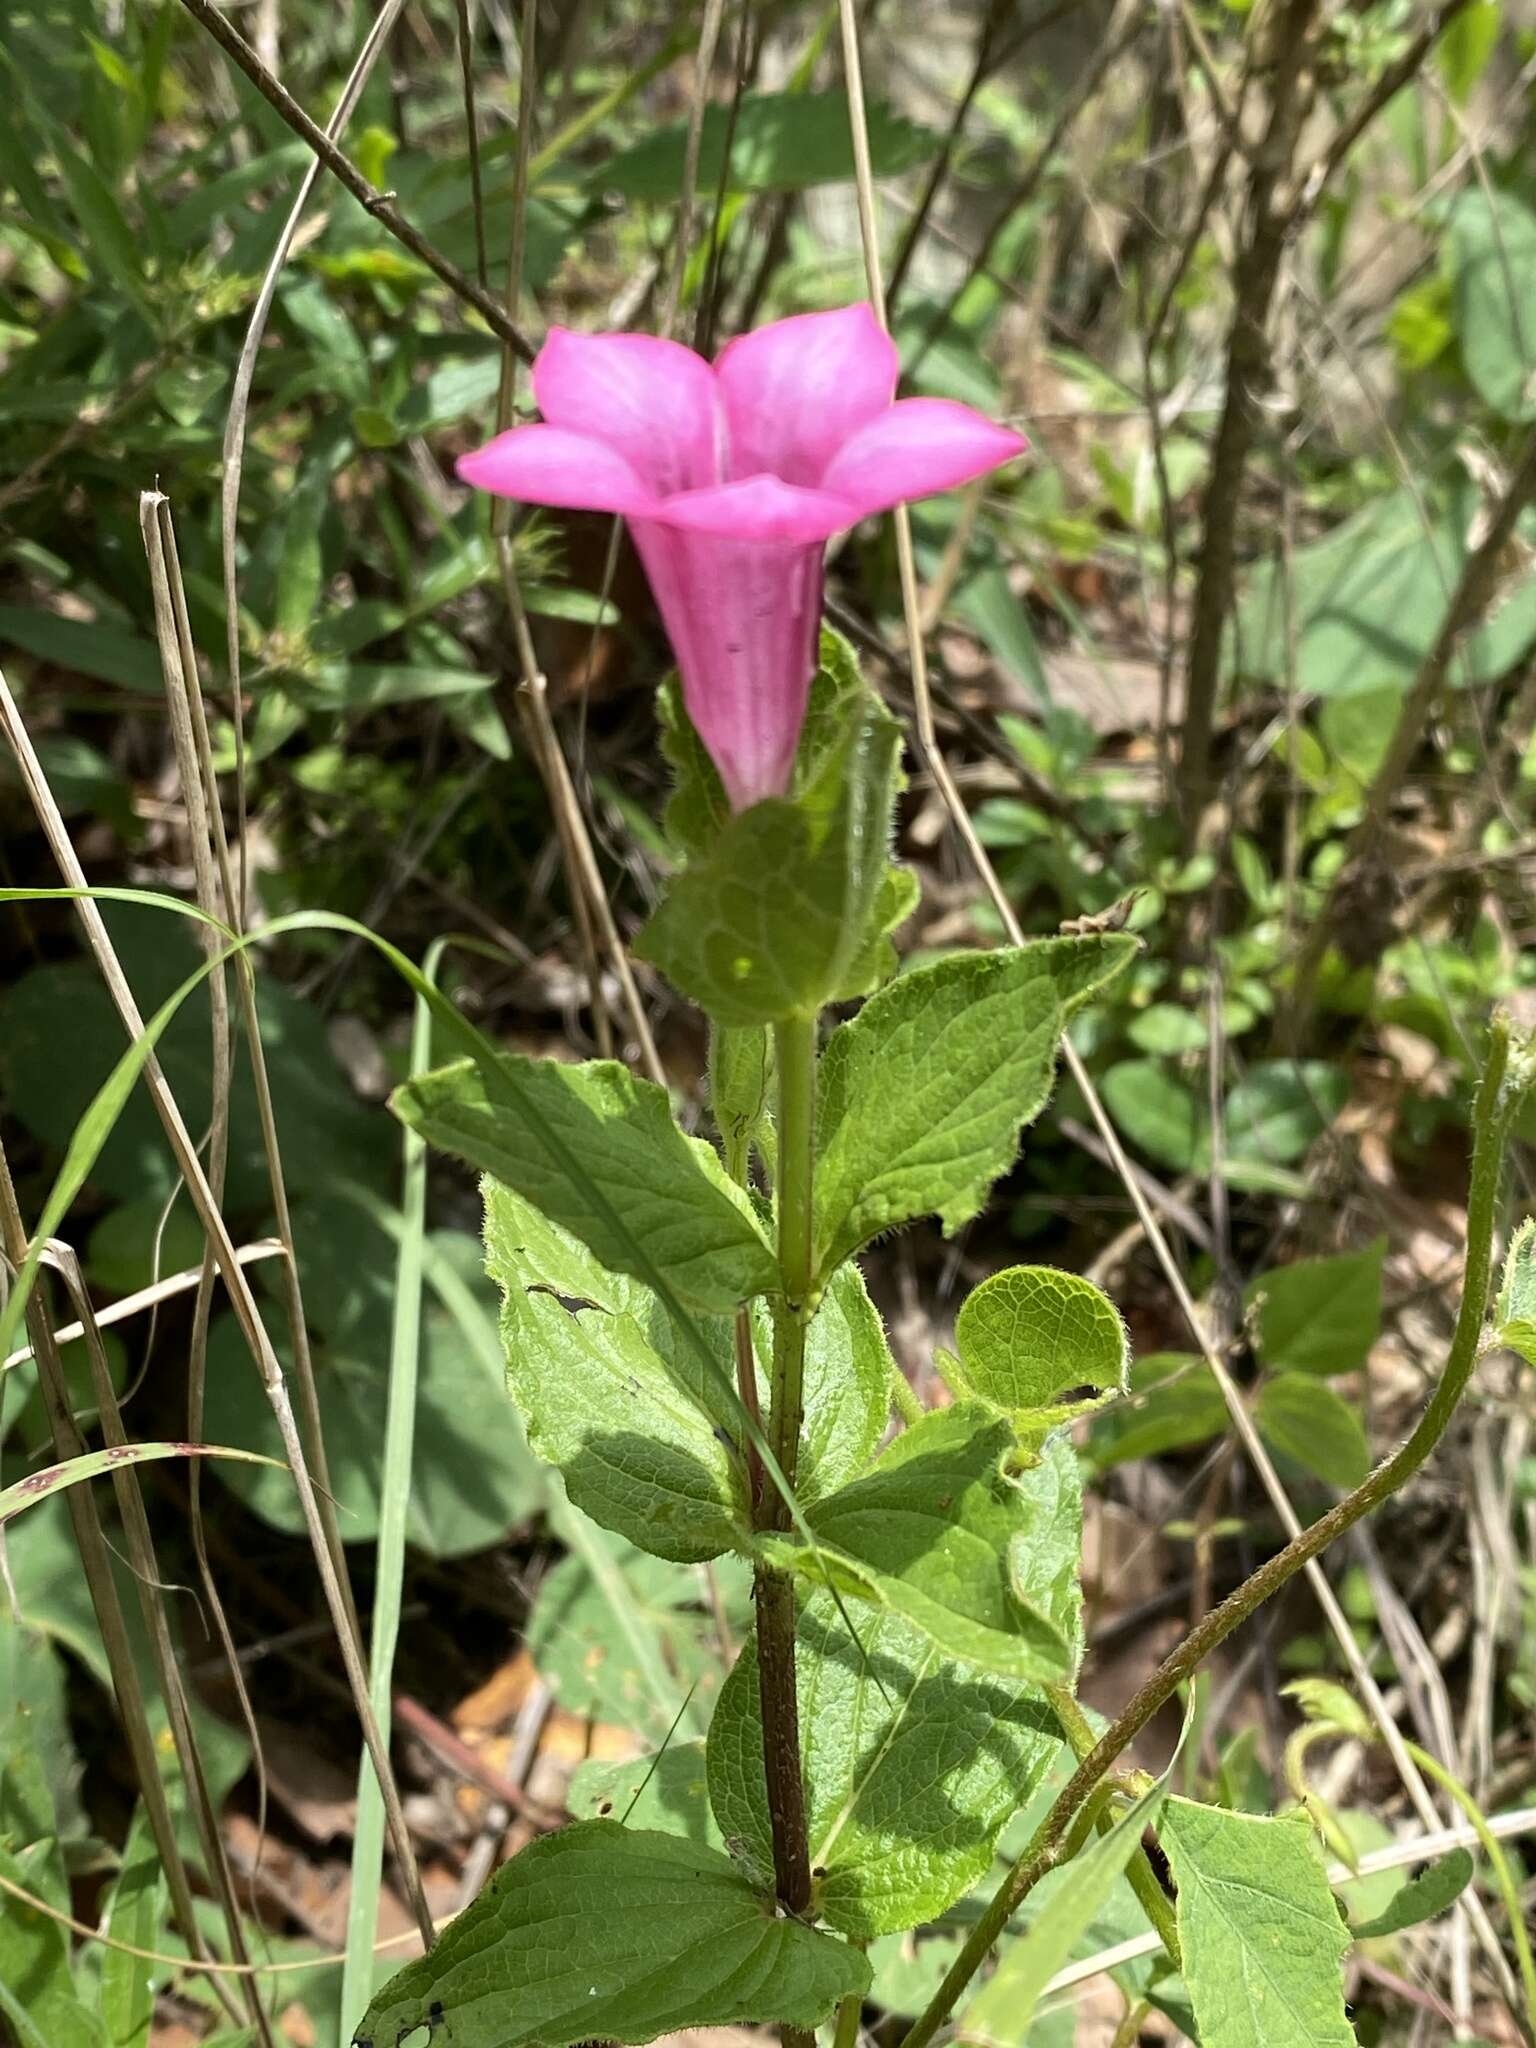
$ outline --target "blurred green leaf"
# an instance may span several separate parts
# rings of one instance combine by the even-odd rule
[[[852,181],[854,173],[848,104],[844,91],[747,94],[736,109],[726,192],[796,191],[824,183]],[[657,130],[596,168],[587,180],[593,190],[656,203],[673,201],[681,191],[688,123],[679,122]],[[929,159],[939,148],[939,137],[874,99],[867,106],[871,161],[876,177],[893,176]],[[713,102],[705,109],[698,164],[698,189],[713,192],[721,185],[725,140],[732,110]]]

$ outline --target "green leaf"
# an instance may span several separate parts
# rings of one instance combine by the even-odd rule
[[[624,1761],[589,1760],[578,1766],[570,1781],[565,1804],[575,1820],[611,1818],[625,1826],[674,1834],[721,1851],[725,1846],[711,1809],[707,1783],[705,1741],[674,1742],[657,1754]]]
[[[891,1613],[862,1618],[855,1642],[831,1599],[822,1593],[808,1600],[797,1621],[796,1664],[809,1845],[817,1912],[832,1928],[860,1940],[936,1919],[986,1874],[1003,1824],[1029,1799],[1060,1743],[1054,1718],[1038,1695],[1018,1682],[982,1676],[948,1662],[929,1638]],[[707,1753],[710,1798],[722,1833],[737,1858],[761,1876],[772,1872],[772,1836],[763,1754],[756,1640],[746,1645],[722,1691],[711,1725]]]
[[[1377,1736],[1374,1725],[1349,1690],[1335,1680],[1314,1676],[1294,1681],[1283,1688],[1284,1695],[1297,1700],[1307,1720],[1327,1727],[1354,1740],[1369,1744]]]
[[[1530,308],[1536,300],[1536,214],[1511,191],[1472,184],[1459,195],[1450,213],[1444,248],[1452,282],[1458,339],[1467,373],[1480,397],[1500,416],[1511,421],[1536,419],[1536,335],[1531,332]]]
[[[531,1448],[561,1470],[572,1502],[601,1524],[655,1555],[682,1562],[707,1560],[744,1542],[748,1516],[739,1461],[731,1450],[740,1422],[731,1387],[736,1353],[731,1323],[711,1320],[703,1326],[714,1370],[678,1334],[652,1290],[627,1275],[610,1273],[580,1243],[511,1191],[488,1179],[485,1184],[487,1265],[503,1294],[502,1334],[511,1394],[526,1422]],[[856,1269],[841,1270],[809,1325],[805,1352],[804,1421],[798,1472],[799,1498],[809,1502],[835,1490],[867,1465],[886,1424],[891,1361],[881,1324]],[[768,1402],[773,1335],[766,1302],[752,1307],[761,1401]]]
[[[1097,1470],[1200,1445],[1224,1433],[1229,1423],[1227,1406],[1214,1376],[1203,1360],[1193,1355],[1157,1353],[1137,1361],[1130,1374],[1130,1396],[1094,1418],[1090,1439],[1090,1457]]]
[[[446,2029],[456,2048],[558,2048],[593,2038],[638,2045],[683,2028],[778,2023],[809,2029],[828,2017],[839,2000],[868,1989],[869,1967],[858,1951],[775,1911],[723,1855],[671,1835],[626,1829],[610,1821],[581,1822],[529,1845],[503,1867],[474,1903],[445,1930],[434,1950],[399,1973],[373,2001],[356,2035],[356,2048],[395,2048],[418,2028]]]
[[[828,1001],[858,994],[871,977],[871,945],[903,910],[904,894],[897,885],[884,891],[901,728],[871,693],[862,690],[850,705],[838,746],[830,749],[801,793],[791,798],[769,798],[729,818],[708,849],[695,855],[640,934],[635,949],[721,1025],[744,1027],[812,1013]],[[877,911],[885,922],[872,931]]]
[[[1370,1453],[1360,1415],[1329,1387],[1305,1373],[1285,1373],[1264,1382],[1256,1404],[1255,1419],[1261,1435],[1272,1450],[1279,1452],[1341,1491],[1347,1491],[1362,1481],[1371,1467]]]
[[[1272,566],[1253,573],[1232,635],[1232,648],[1246,676],[1278,684],[1294,674],[1304,691],[1326,698],[1406,691],[1444,623],[1449,599],[1481,530],[1485,502],[1482,489],[1463,473],[1438,487],[1420,483],[1376,499],[1319,539],[1297,549],[1289,578]],[[1536,580],[1516,578],[1486,623],[1466,637],[1453,667],[1452,680],[1463,686],[1495,680],[1522,658],[1536,636]]]
[[[906,1619],[950,1655],[992,1671],[1039,1684],[1072,1675],[1082,1648],[1077,1574],[1080,1549],[1080,1485],[1075,1454],[1060,1436],[1049,1442],[1037,1466],[1013,1477],[1003,1465],[1013,1450],[1013,1430],[978,1402],[959,1402],[907,1428],[887,1447],[868,1474],[807,1511],[807,1521],[819,1547],[812,1553],[798,1538],[762,1536],[758,1545],[771,1560]]]
[[[500,1368],[466,1340],[451,1304],[454,1283],[492,1305],[475,1241],[466,1232],[431,1232],[422,1248],[430,1294],[422,1314],[414,1444],[406,1525],[408,1541],[429,1556],[446,1559],[487,1548],[543,1506],[542,1474],[530,1456]],[[314,1325],[313,1362],[330,1475],[344,1542],[372,1542],[377,1532],[383,1486],[390,1306],[395,1284],[391,1240],[346,1203],[307,1204],[296,1220],[306,1285],[306,1305]],[[231,1441],[274,1454],[282,1449],[275,1417],[232,1316],[221,1316],[210,1334],[206,1426],[226,1431]],[[285,1470],[220,1467],[225,1482],[250,1510],[275,1528],[299,1536],[305,1526],[290,1475]],[[278,1338],[278,1354],[287,1363],[288,1345]]]
[[[959,2031],[963,2039],[985,2043],[1013,2043],[1036,2039],[1031,2020],[1048,1982],[1067,1961],[1098,1914],[1162,1806],[1165,1792],[1161,1783],[1133,1804],[1106,1834],[1093,1839],[1041,1895],[1024,1934],[1010,1942],[995,1973],[961,2011]],[[1207,2037],[1203,2048],[1220,2048]]]
[[[151,641],[119,624],[65,617],[39,607],[0,604],[0,645],[7,644],[72,675],[87,676],[137,692],[159,695],[164,687],[158,655]]]
[[[1337,1114],[1347,1094],[1347,1079],[1340,1070],[1322,1061],[1280,1060],[1254,1063],[1227,1097],[1224,1113],[1223,1172],[1233,1186],[1290,1191],[1295,1179],[1277,1171],[1300,1157]],[[1210,1124],[1203,1087],[1198,1093],[1153,1058],[1118,1062],[1103,1075],[1100,1090],[1120,1131],[1137,1148],[1175,1171],[1209,1174],[1212,1163]]]
[[[9,1895],[0,1916],[0,1988],[8,1997],[13,2018],[18,2009],[32,2031],[22,2039],[38,2048],[110,2048],[102,2022],[78,2001],[71,1975],[69,1936],[60,1923]],[[0,1846],[0,1875],[29,1895],[47,1898],[63,1884],[57,1842],[32,1844],[15,1855]]]
[[[655,1296],[642,1282],[605,1270],[582,1244],[509,1189],[488,1179],[484,1184],[486,1266],[502,1292],[501,1328],[510,1393],[524,1419],[531,1448],[563,1473],[571,1502],[598,1522],[657,1556],[680,1562],[705,1561],[732,1547],[748,1517],[738,1467],[716,1428],[735,1421],[720,1399],[720,1383],[691,1349],[679,1347]]]
[[[773,1066],[773,1041],[765,1026],[739,1030],[718,1026],[711,1028],[709,1044],[709,1093],[711,1110],[728,1160],[739,1150],[745,1160],[747,1146],[755,1144],[761,1149],[771,1142],[769,1131]]]
[[[935,1210],[950,1233],[976,1213],[990,1185],[1013,1161],[1022,1128],[1039,1112],[1050,1090],[1059,1039],[1072,1015],[1134,955],[1138,942],[1126,936],[1049,939],[1019,948],[952,956],[902,976],[868,1000],[857,1016],[831,1034],[821,1068],[816,1187],[818,1271],[825,1273],[873,1236]]]
[[[194,1444],[172,1441],[137,1442],[88,1452],[28,1475],[0,1491],[0,1527],[30,1507],[74,1486],[109,1474],[124,1465],[199,1457],[246,1463],[260,1462],[288,1473],[288,1467],[278,1458],[263,1458],[250,1450],[211,1444]]]
[[[168,1889],[146,1813],[141,1805],[135,1812],[117,1877],[107,1897],[100,1929],[105,1940],[143,1949],[157,1948],[164,1925]],[[147,1960],[110,1946],[103,1949],[101,1965],[100,2010],[112,2048],[146,2048],[155,2005],[154,1967]]]
[[[957,1317],[956,1336],[962,1385],[955,1387],[1011,1414],[1046,1406],[1065,1390],[1085,1384],[1099,1390],[1125,1388],[1129,1366],[1129,1347],[1125,1327],[1116,1309],[1097,1287],[1078,1276],[1050,1267],[1018,1266],[992,1275],[968,1296]]]
[[[1440,1916],[1460,1897],[1470,1882],[1474,1867],[1473,1857],[1465,1848],[1456,1848],[1444,1855],[1398,1891],[1385,1912],[1351,1929],[1352,1938],[1358,1941],[1388,1937]]]
[[[852,180],[854,173],[847,98],[841,90],[810,93],[747,94],[734,112],[719,103],[706,106],[700,141],[697,189],[711,193],[721,186],[727,130],[731,129],[729,174],[723,188],[726,193],[802,190],[819,184]],[[681,193],[688,123],[681,121],[651,132],[643,140],[597,167],[588,182],[597,192],[616,192],[633,200],[668,202]],[[938,137],[874,100],[867,107],[871,159],[876,177],[894,175],[930,158],[938,149]]]
[[[1303,1261],[1261,1275],[1246,1289],[1245,1300],[1253,1314],[1258,1357],[1273,1370],[1331,1376],[1363,1369],[1380,1329],[1382,1268],[1387,1242],[1382,1236],[1361,1252]]]
[[[494,1065],[464,1060],[405,1084],[390,1100],[398,1115],[426,1139],[495,1177],[582,1241],[606,1268],[665,1285],[702,1309],[726,1312],[751,1295],[770,1291],[777,1282],[777,1263],[748,1197],[730,1182],[711,1148],[677,1129],[664,1091],[609,1060],[573,1066],[506,1053]]]
[[[1448,93],[1457,106],[1463,106],[1486,69],[1498,41],[1503,11],[1499,0],[1475,0],[1452,17],[1436,46],[1436,58]]]
[[[1530,1364],[1536,1365],[1536,1218],[1527,1218],[1516,1229],[1506,1254],[1495,1311],[1496,1342],[1514,1351]]]
[[[1327,1880],[1310,1822],[1303,1813],[1277,1818],[1232,1813],[1172,1797],[1164,1812],[1159,1835],[1177,1884],[1177,1922],[1186,1980],[1204,2048],[1357,2048],[1344,2010],[1340,1966],[1349,1938]]]
[[[718,1633],[699,1580],[598,1530],[588,1530],[587,1555],[562,1558],[541,1584],[526,1633],[529,1655],[563,1707],[596,1722],[634,1730],[661,1744],[693,1688],[699,1726],[720,1682]],[[728,1614],[744,1631],[750,1610],[748,1573],[735,1559],[725,1558],[711,1567]]]

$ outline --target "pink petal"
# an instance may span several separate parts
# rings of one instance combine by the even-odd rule
[[[507,430],[482,448],[460,458],[455,468],[463,481],[502,497],[543,505],[589,509],[634,515],[656,509],[653,497],[629,463],[601,441],[548,425],[532,424]]]
[[[821,479],[822,488],[858,505],[860,517],[955,487],[985,473],[1026,451],[1028,444],[1022,436],[991,421],[958,402],[933,397],[900,400],[852,436],[833,456]]]
[[[732,807],[739,810],[788,788],[817,658],[823,583],[823,543],[765,546],[759,540],[685,529],[642,518],[631,529],[677,659],[685,703],[695,727],[719,771]]]
[[[867,304],[832,311],[794,316],[743,335],[726,346],[714,366],[729,429],[729,477],[746,477],[767,470],[792,483],[808,486],[818,483],[829,460],[848,436],[891,404],[899,372],[898,352]]]
[[[823,541],[854,523],[863,515],[845,499],[824,491],[799,488],[764,473],[724,485],[682,493],[664,500],[652,516],[672,528],[760,544],[803,544]]]
[[[583,335],[555,326],[551,328],[532,368],[532,384],[540,410],[548,424],[592,437],[622,456],[655,495],[714,484],[720,475],[721,414],[712,370],[705,360],[681,344],[644,334]]]

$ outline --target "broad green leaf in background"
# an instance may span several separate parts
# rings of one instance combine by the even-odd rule
[[[28,2048],[112,2048],[104,2023],[78,1999],[70,1970],[70,1936],[59,1922],[10,1895],[0,1911],[0,1989],[13,2019],[18,2009],[31,2033],[20,2036]],[[43,1870],[50,1863],[61,1880],[56,1843],[37,1843],[15,1853],[0,1846],[0,1874],[25,1893],[46,1898],[59,1887]]]
[[[1360,1415],[1326,1384],[1306,1373],[1284,1373],[1263,1382],[1255,1409],[1255,1421],[1267,1445],[1343,1492],[1361,1483],[1370,1468],[1370,1453]]]
[[[701,1732],[719,1682],[721,1650],[709,1590],[698,1573],[684,1572],[599,1530],[591,1532],[591,1559],[568,1555],[542,1580],[527,1629],[527,1646],[535,1665],[563,1707],[601,1724],[633,1730],[660,1746],[693,1688],[691,1718]],[[737,1559],[723,1558],[708,1567],[734,1632],[744,1634],[750,1612],[750,1575]]]
[[[1090,1841],[1042,1895],[1024,1933],[1007,1944],[997,1970],[961,2011],[959,2031],[964,2039],[984,2043],[1018,2043],[1036,2038],[1031,2018],[1050,1978],[1067,1962],[1140,1844],[1145,1829],[1155,1823],[1165,1795],[1160,1784],[1134,1803],[1107,1833]],[[1207,2038],[1202,2048],[1223,2048]]]
[[[839,2000],[868,1989],[869,1964],[849,1945],[774,1913],[771,1904],[722,1855],[672,1835],[626,1829],[611,1821],[580,1822],[531,1844],[506,1864],[470,1907],[445,1930],[434,1950],[399,1973],[371,2004],[357,2035],[358,2048],[392,2048],[419,2027],[448,2028],[456,2048],[557,2048],[592,2038],[637,2045],[682,2028],[781,2023],[809,2029],[828,2017]]]
[[[1088,1455],[1097,1469],[1198,1446],[1224,1433],[1229,1423],[1228,1409],[1216,1379],[1202,1359],[1195,1355],[1158,1353],[1139,1359],[1131,1370],[1129,1398],[1112,1404],[1093,1419]]]
[[[468,1344],[449,1309],[433,1297],[422,1317],[416,1428],[407,1527],[408,1541],[433,1557],[452,1557],[488,1547],[544,1505],[539,1469],[530,1456],[501,1373]],[[377,1531],[384,1462],[389,1301],[393,1283],[393,1250],[387,1238],[347,1204],[309,1204],[300,1219],[298,1239],[308,1307],[318,1338],[313,1348],[316,1385],[343,1541],[371,1542]],[[273,1454],[282,1448],[272,1410],[232,1315],[218,1318],[210,1334],[206,1426],[249,1448]],[[276,1528],[300,1536],[305,1524],[288,1472],[219,1465],[219,1474],[252,1511]],[[465,1285],[489,1298],[476,1241],[465,1232],[431,1232],[426,1242],[429,1284],[436,1264],[445,1262]],[[276,1348],[286,1363],[287,1344],[279,1337]]]
[[[1223,1171],[1231,1186],[1299,1193],[1297,1178],[1285,1171],[1327,1127],[1347,1099],[1347,1075],[1323,1061],[1272,1060],[1253,1063],[1226,1098],[1223,1137]],[[1101,1092],[1120,1131],[1132,1144],[1166,1167],[1204,1175],[1211,1170],[1211,1135],[1203,1082],[1197,1089],[1156,1059],[1136,1059],[1117,1063],[1102,1076]]]
[[[1460,1897],[1471,1881],[1475,1862],[1468,1850],[1456,1847],[1398,1890],[1384,1912],[1350,1929],[1352,1938],[1358,1941],[1386,1938],[1440,1916]]]
[[[66,1839],[86,1833],[86,1821],[80,1798],[81,1767],[71,1738],[63,1665],[46,1634],[19,1621],[0,1601],[0,1841],[18,1849],[50,1832]]]
[[[105,1947],[101,1957],[100,2010],[112,2048],[146,2048],[155,2007],[154,1964],[126,1952],[126,1948],[155,1949],[165,1923],[168,1889],[146,1814],[142,1806],[135,1810],[118,1875],[109,1892],[102,1912],[101,1932],[105,1940],[126,1947]]]
[[[573,1819],[612,1819],[625,1826],[677,1835],[721,1851],[725,1846],[711,1808],[707,1782],[705,1741],[674,1742],[656,1754],[619,1762],[592,1759],[578,1766],[571,1779],[566,1802]]]
[[[1060,1037],[1072,1015],[1136,953],[1135,939],[1117,936],[1045,940],[1016,949],[952,956],[902,976],[868,1000],[856,1017],[833,1032],[822,1063],[816,1187],[818,1269],[824,1274],[871,1237],[934,1211],[951,1233],[977,1211],[992,1181],[1012,1163],[1021,1129],[1037,1115],[1049,1093]]]
[[[800,1614],[795,1650],[810,1854],[819,1914],[831,1927],[858,1939],[909,1928],[942,1914],[988,1871],[1002,1825],[1031,1795],[1059,1741],[1055,1719],[1040,1696],[1016,1681],[984,1676],[948,1661],[929,1638],[891,1613],[862,1617],[855,1643],[828,1595],[811,1596]],[[760,1877],[772,1875],[772,1841],[765,1774],[755,1642],[748,1642],[721,1692],[708,1738],[709,1793],[719,1826],[733,1853]]]
[[[488,1179],[483,1183],[487,1269],[502,1291],[501,1333],[506,1353],[509,1392],[524,1420],[531,1449],[561,1470],[572,1504],[648,1552],[680,1562],[703,1561],[731,1548],[747,1516],[738,1467],[716,1429],[734,1420],[722,1407],[718,1382],[692,1351],[678,1347],[656,1298],[643,1283],[605,1269],[582,1244],[506,1187]]]
[[[960,1384],[955,1387],[1009,1413],[1045,1407],[1066,1390],[1086,1385],[1098,1390],[1124,1389],[1129,1368],[1129,1347],[1125,1327],[1115,1307],[1095,1285],[1077,1276],[1051,1267],[1019,1266],[992,1275],[968,1295],[955,1322]]]
[[[747,94],[734,111],[715,103],[705,108],[698,161],[698,190],[713,192],[721,186],[727,130],[731,132],[729,174],[722,189],[727,193],[800,190],[823,183],[852,181],[854,171],[847,99],[843,90],[819,92]],[[657,130],[592,171],[588,182],[595,191],[618,193],[629,199],[667,203],[682,191],[688,123],[680,121]],[[875,176],[890,176],[928,159],[938,150],[939,136],[895,113],[882,102],[872,100],[867,109],[871,158]]]
[[[1382,1268],[1388,1241],[1383,1236],[1359,1252],[1299,1261],[1260,1275],[1245,1289],[1245,1300],[1254,1319],[1255,1347],[1262,1362],[1273,1370],[1331,1376],[1363,1369],[1381,1327]]]
[[[1435,639],[1485,512],[1484,494],[1463,471],[1441,484],[1425,481],[1370,502],[1326,534],[1296,550],[1291,581],[1297,673],[1302,691],[1324,697],[1406,690]],[[1279,684],[1290,674],[1292,623],[1285,581],[1273,566],[1263,566],[1251,576],[1232,635],[1232,659],[1246,676]],[[1536,580],[1516,578],[1486,622],[1466,637],[1453,666],[1452,680],[1465,686],[1494,680],[1522,659],[1536,637]]]
[[[1456,328],[1465,369],[1480,397],[1502,418],[1520,421],[1536,418],[1536,336],[1531,309],[1536,302],[1536,215],[1513,191],[1472,183],[1459,193],[1450,213],[1443,249],[1452,284]]]
[[[1340,1965],[1350,1939],[1327,1880],[1310,1821],[1301,1812],[1279,1818],[1232,1813],[1173,1797],[1164,1810],[1159,1835],[1177,1884],[1177,1920],[1184,1970],[1204,2048],[1357,2048],[1345,2013]]]
[[[882,905],[901,730],[872,693],[862,691],[849,703],[843,734],[798,796],[765,800],[730,818],[707,851],[698,853],[674,881],[636,943],[636,950],[721,1025],[744,1027],[814,1013],[824,1002],[864,992],[878,906],[886,916],[903,911],[899,895]]]
[[[951,1655],[991,1671],[1041,1684],[1072,1676],[1080,1651],[1076,1458],[1068,1443],[1054,1439],[1036,1466],[1013,1478],[1002,1469],[1013,1448],[1013,1430],[976,1401],[929,1413],[894,1439],[867,1474],[809,1510],[806,1518],[819,1546],[814,1554],[794,1537],[762,1537],[759,1545],[773,1561],[816,1580],[830,1572],[836,1590],[900,1615]]]
[[[573,1234],[609,1269],[661,1280],[699,1308],[723,1312],[776,1284],[777,1264],[748,1196],[730,1182],[710,1146],[684,1135],[673,1120],[665,1091],[610,1060],[574,1066],[505,1053],[494,1066],[465,1060],[408,1082],[390,1098],[397,1114],[434,1145],[454,1153],[511,1188]]]

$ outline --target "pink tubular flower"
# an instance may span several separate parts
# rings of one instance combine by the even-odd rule
[[[817,658],[825,541],[871,514],[967,482],[1024,451],[1024,439],[955,402],[931,398],[893,399],[900,366],[895,348],[867,305],[788,318],[729,342],[713,365],[680,344],[641,334],[582,335],[553,327],[532,367],[533,388],[545,423],[515,427],[457,464],[463,480],[500,496],[544,505],[609,511],[627,517],[678,662],[686,706],[737,810],[787,789]]]

